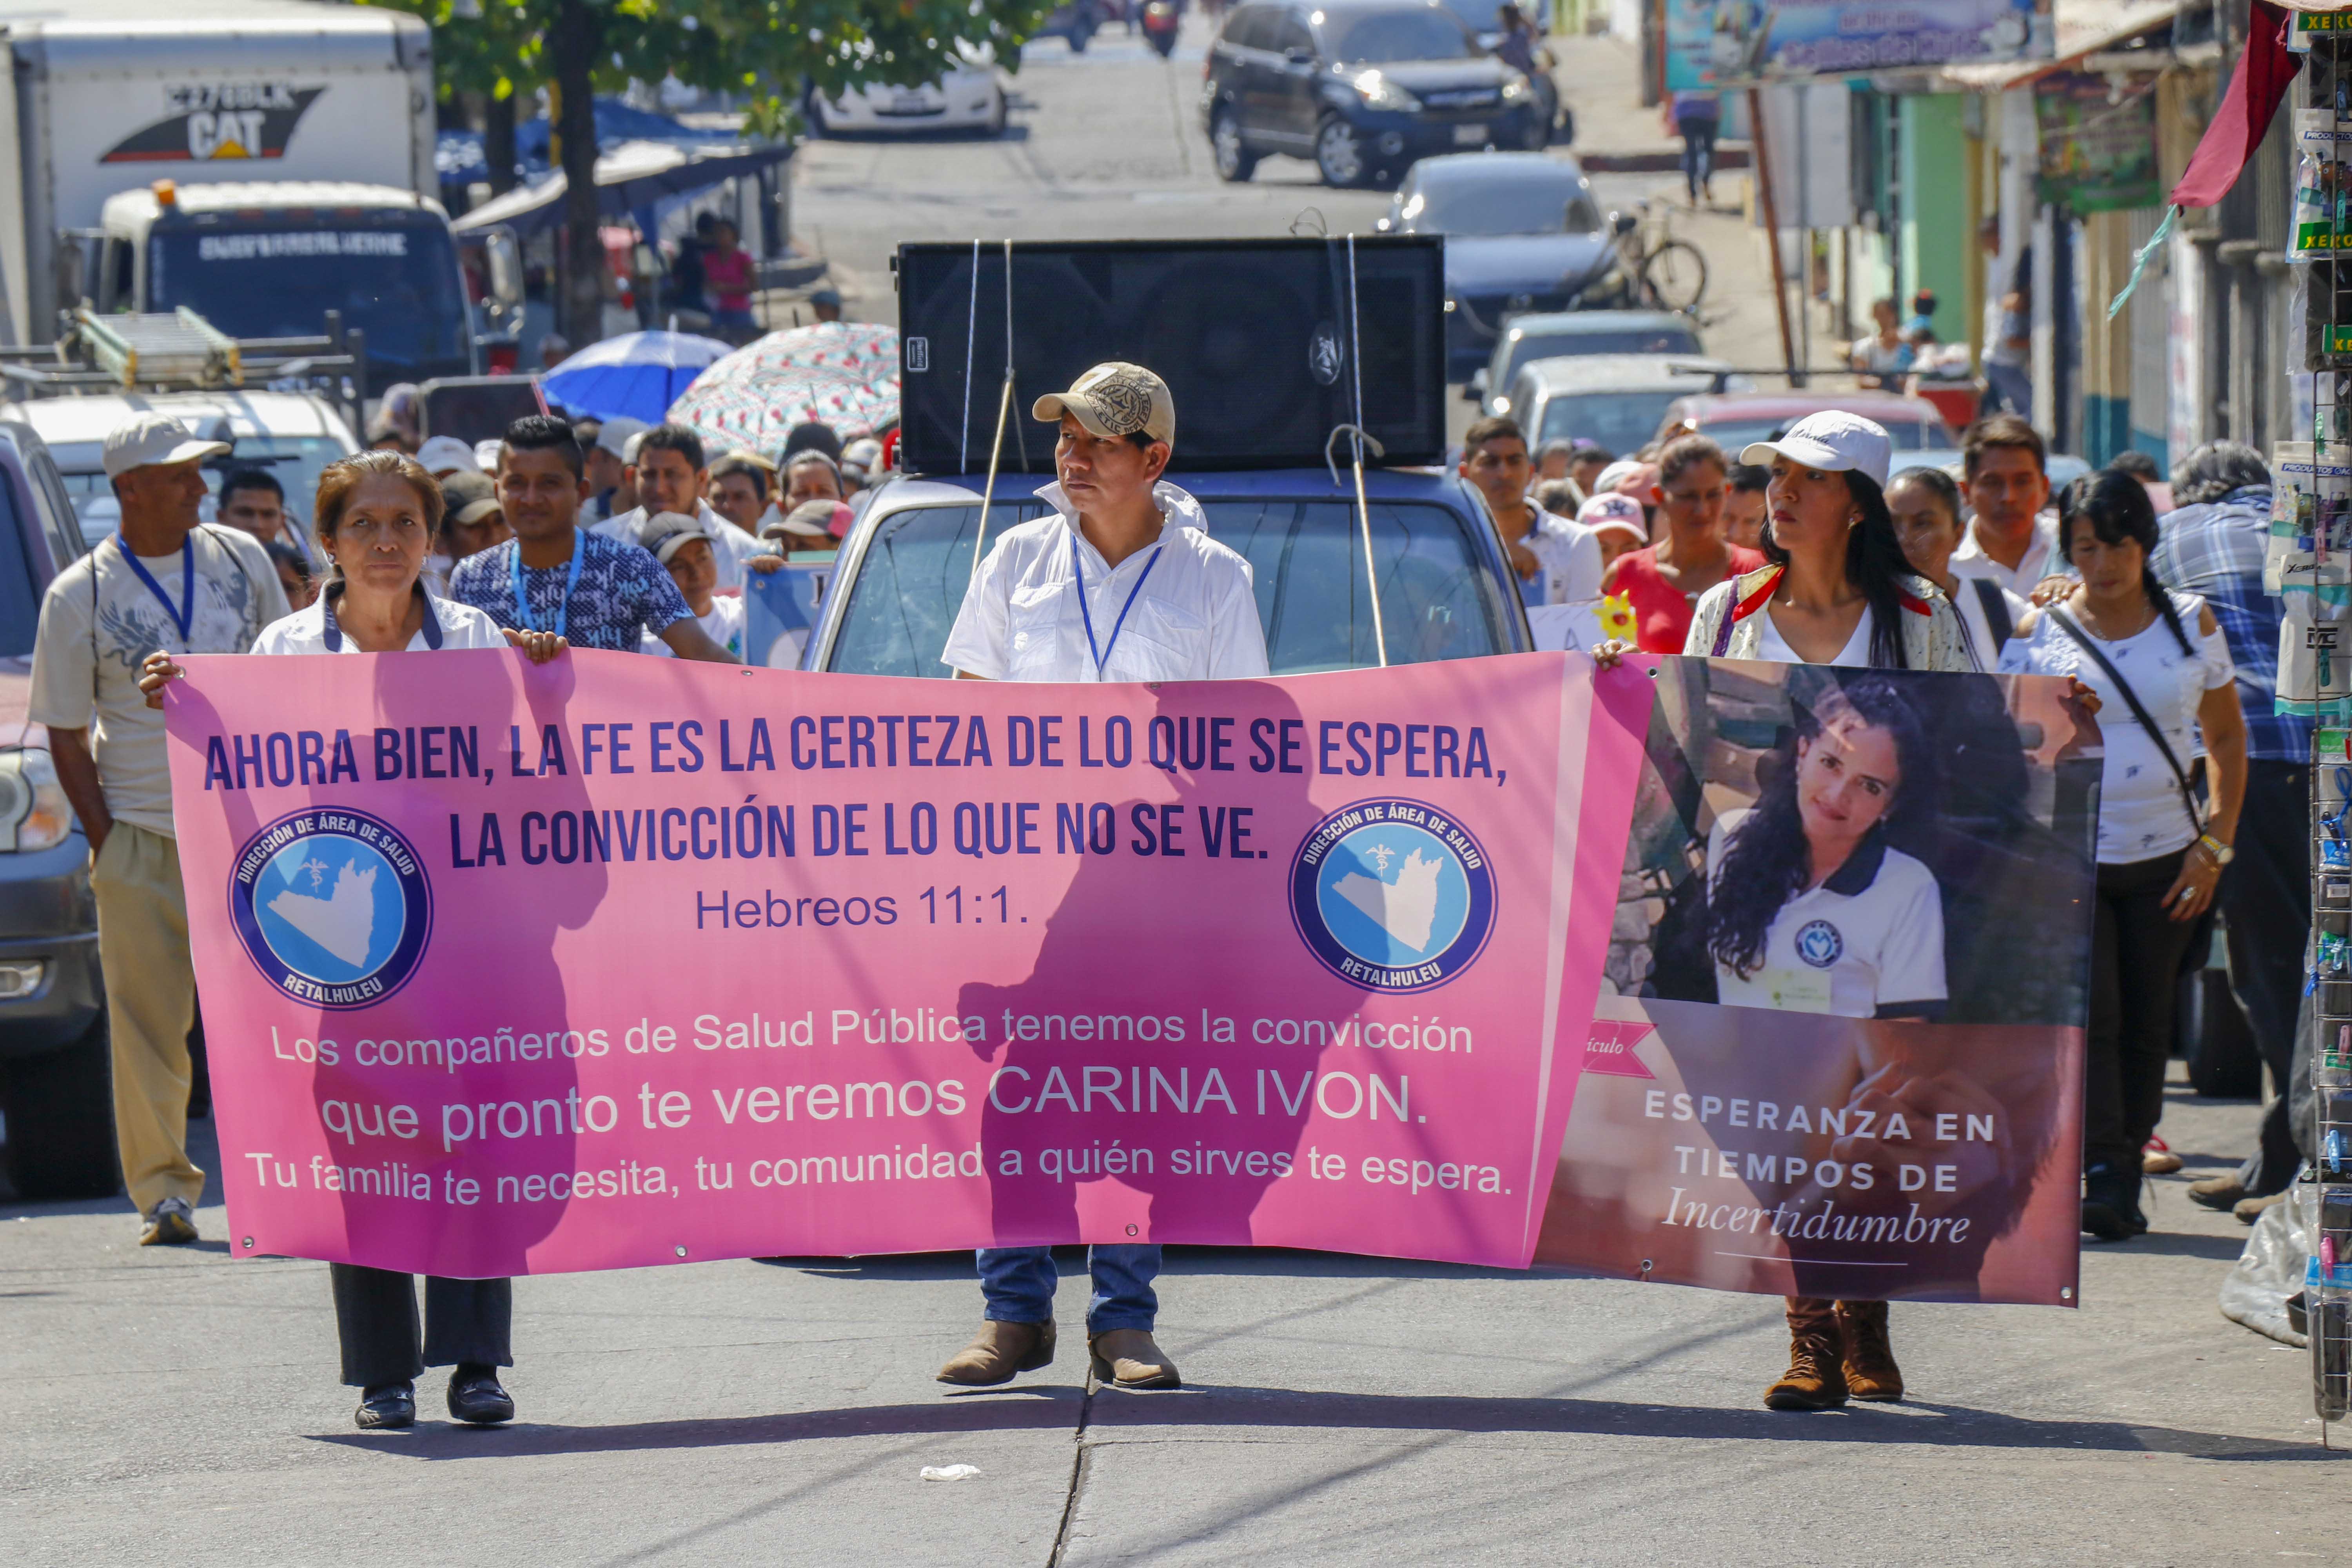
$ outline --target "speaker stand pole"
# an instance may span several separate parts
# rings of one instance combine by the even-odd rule
[[[1013,390],[1014,377],[1012,306],[1013,284],[1013,241],[1008,237],[1003,243],[1006,285],[1006,359],[998,413],[971,563],[971,579],[975,579],[984,555],[986,529],[1001,458],[1003,438],[1007,427]],[[974,285],[976,298],[977,268],[975,264]]]

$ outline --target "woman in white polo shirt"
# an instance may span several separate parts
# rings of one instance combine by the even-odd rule
[[[1916,713],[1891,682],[1864,676],[1831,689],[1805,713],[1755,807],[1720,816],[1708,843],[1708,948],[1716,964],[1718,1003],[1861,1017],[1927,1020],[1940,1016],[1947,997],[1942,903],[1936,878],[1923,863],[1887,843],[1888,827],[1925,815],[1930,795],[1928,741]]]
[[[441,489],[415,459],[396,451],[376,448],[331,463],[320,474],[313,515],[315,531],[330,562],[327,584],[314,604],[265,627],[252,650],[257,654],[390,653],[521,647],[535,663],[545,663],[565,652],[567,642],[552,633],[504,630],[481,611],[431,595],[421,577],[442,510]],[[422,1344],[412,1275],[332,1263],[329,1269],[345,1382],[362,1390],[354,1422],[362,1429],[405,1427],[415,1420],[414,1380],[426,1364],[453,1366],[446,1401],[451,1415],[468,1424],[491,1425],[512,1419],[514,1405],[497,1376],[499,1367],[510,1364],[511,1280],[427,1279]],[[139,684],[158,707],[163,685],[184,673],[167,653],[156,653],[143,664]]]

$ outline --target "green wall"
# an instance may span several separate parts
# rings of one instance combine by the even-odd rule
[[[1977,255],[1967,205],[1967,147],[1963,130],[1962,94],[1902,97],[1901,153],[1900,289],[1907,309],[1909,296],[1922,286],[1935,291],[1939,302],[1934,323],[1938,338],[1945,342],[1967,341],[1970,324],[1966,321],[1967,271]]]

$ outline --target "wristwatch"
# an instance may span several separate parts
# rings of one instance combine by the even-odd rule
[[[2226,868],[2234,859],[2235,852],[2232,847],[2220,840],[2209,833],[2200,835],[2198,843],[2217,866]]]

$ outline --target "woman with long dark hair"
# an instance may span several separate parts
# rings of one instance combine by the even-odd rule
[[[2003,672],[2070,675],[2099,696],[2105,749],[2098,827],[2096,897],[2085,1070],[2082,1229],[2106,1241],[2128,1240],[2148,1229],[2139,1204],[2144,1149],[2157,1130],[2172,1037],[2178,974],[2232,850],[2247,775],[2246,729],[2227,642],[2213,613],[2197,595],[2168,593],[2148,565],[2159,540],[2157,519],[2145,488],[2131,475],[2109,469],[2093,477],[2063,514],[2058,545],[2081,579],[2065,595],[2028,613],[2000,661]],[[2208,764],[2210,809],[2200,810],[2188,774],[2200,739]]]
[[[1776,756],[1755,808],[1722,814],[1709,839],[1706,937],[1721,1004],[1864,1017],[1929,1020],[1941,1015],[1947,996],[1942,904],[1937,880],[1924,863],[1889,844],[1889,834],[1931,815],[1934,781],[1928,739],[1916,712],[1891,682],[1866,676],[1832,686],[1808,709],[1798,706],[1796,733]]]
[[[1771,468],[1763,548],[1769,565],[1719,584],[1702,597],[1683,650],[1687,655],[1840,666],[1967,673],[1974,669],[1956,613],[1940,589],[1912,573],[1894,529],[1885,495],[1892,447],[1885,428],[1850,413],[1824,412],[1802,418],[1778,440],[1748,446],[1740,459]],[[1885,1301],[1785,1298],[1791,1343],[1790,1368],[1765,1392],[1769,1408],[1816,1411],[1842,1405],[1850,1398],[1895,1402],[1903,1396],[1902,1373],[1892,1353]],[[1923,804],[1927,786],[1919,745],[1897,738],[1902,722],[1874,696],[1847,703],[1862,728],[1886,737],[1872,742],[1873,766],[1893,769],[1894,809],[1907,810],[1904,780]],[[1727,952],[1734,968],[1769,958],[1771,929],[1788,902],[1786,897],[1769,912],[1709,909],[1708,937],[1721,979]],[[1751,852],[1737,827],[1710,843],[1710,876],[1719,876],[1738,849],[1736,880],[1768,882],[1774,859],[1795,865],[1796,847],[1785,841],[1768,850],[1760,834]],[[1943,989],[1939,943],[1931,986],[1919,962],[1906,965],[1892,990],[1934,989],[1937,995],[1873,995],[1872,1012],[1893,1004],[1904,1017],[1928,1017]],[[1867,829],[1824,875],[1824,886],[1852,864]],[[1614,641],[1595,651],[1603,668],[1632,649]],[[1819,864],[1810,832],[1804,851],[1807,878]],[[1834,835],[1823,835],[1821,862],[1835,854]],[[1746,935],[1750,922],[1761,922],[1762,936],[1752,944]],[[1816,934],[1812,948],[1818,958],[1829,944]],[[1885,875],[1885,856],[1873,871]]]

